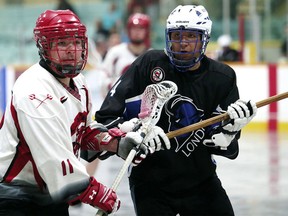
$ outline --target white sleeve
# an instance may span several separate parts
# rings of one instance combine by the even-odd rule
[[[93,101],[93,92],[94,94],[96,93],[92,91],[93,84],[91,82],[90,84],[88,83],[86,78],[83,74],[79,74],[78,76],[80,75],[84,78],[82,78],[82,82],[84,82],[84,85],[87,90],[88,94],[88,99],[87,97],[88,103],[88,112],[86,126],[88,126],[94,121],[95,117],[95,105],[96,101]],[[99,77],[100,76],[96,77],[99,78]],[[92,71],[91,73],[93,73]],[[98,91],[97,93],[99,93]]]
[[[105,71],[109,79],[110,79],[114,78],[115,74],[114,65],[115,67],[115,62],[118,56],[116,47],[112,47],[107,53],[104,60],[103,59],[102,67]]]
[[[55,96],[41,93],[37,93],[36,97],[41,100],[30,100],[27,96],[14,99],[14,103],[18,107],[16,107],[19,124],[24,138],[28,145],[40,175],[45,182],[52,197],[59,197],[64,191],[69,194],[68,190],[75,190],[75,185],[80,182],[85,182],[90,178],[85,168],[74,154],[70,129],[69,117],[60,100]]]

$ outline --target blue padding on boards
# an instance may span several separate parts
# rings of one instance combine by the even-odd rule
[[[4,66],[0,68],[0,109],[2,114],[4,113],[6,105],[6,67]]]

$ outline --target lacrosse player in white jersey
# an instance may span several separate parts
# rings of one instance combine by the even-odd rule
[[[34,36],[40,57],[40,61],[25,71],[16,81],[14,86],[10,104],[6,107],[6,111],[0,123],[0,215],[10,216],[59,215],[63,216],[69,215],[67,206],[82,202],[101,209],[108,213],[116,211],[120,206],[120,202],[115,192],[102,184],[88,174],[84,166],[80,161],[80,150],[89,150],[102,155],[106,152],[112,152],[125,159],[132,148],[140,144],[143,139],[140,135],[141,131],[131,132],[126,134],[115,128],[109,130],[99,123],[92,121],[90,93],[86,86],[84,76],[80,73],[85,66],[87,59],[87,44],[86,28],[75,14],[69,10],[47,10],[38,17],[34,31]],[[138,158],[148,153],[149,148],[142,145],[141,152],[136,156]]]
[[[135,13],[130,15],[127,22],[127,33],[129,40],[128,42],[124,42],[110,48],[107,53],[103,61],[102,65],[107,74],[108,78],[104,85],[105,85],[108,91],[120,76],[124,74],[128,68],[136,58],[142,54],[150,48],[150,19],[148,15],[141,13]]]

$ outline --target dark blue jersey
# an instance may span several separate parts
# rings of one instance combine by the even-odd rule
[[[197,70],[185,72],[179,72],[170,62],[164,51],[158,50],[151,50],[136,59],[124,75],[122,75],[109,92],[96,116],[97,121],[111,127],[137,116],[140,110],[141,100],[141,95],[144,91],[147,85],[160,82],[164,80],[169,80],[175,82],[178,87],[178,92],[167,102],[163,108],[160,119],[157,124],[166,132],[172,131],[214,116],[219,114],[227,109],[227,106],[239,99],[238,89],[236,83],[236,76],[234,70],[227,65],[213,60],[205,56],[201,61],[201,65]],[[238,153],[238,141],[239,133],[227,150],[223,150],[213,147],[208,147],[203,145],[203,140],[211,137],[211,132],[215,124],[171,139],[171,149],[159,151],[148,157],[139,165],[133,168],[130,180],[133,184],[140,184],[145,181],[161,185],[163,190],[175,191],[185,191],[185,189],[196,186],[201,182],[215,174],[216,164],[212,157],[213,154],[221,155],[233,159],[237,157]]]

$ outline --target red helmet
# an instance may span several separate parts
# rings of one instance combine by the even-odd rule
[[[77,76],[84,68],[86,64],[88,55],[88,40],[86,34],[86,29],[85,25],[81,23],[80,19],[70,10],[47,10],[38,17],[34,31],[34,37],[37,46],[39,50],[39,54],[41,58],[47,63],[56,75],[63,78],[65,77],[69,77],[71,78]],[[66,39],[73,40],[74,46],[77,40],[81,39],[82,49],[77,51],[81,51],[81,60],[77,59],[73,66],[70,64],[68,65],[63,62],[54,63],[55,59],[52,58],[49,53],[52,47],[52,42],[56,42],[60,39]],[[56,52],[60,51],[57,45]]]
[[[144,42],[146,43],[147,47],[150,47],[150,24],[151,22],[149,16],[145,14],[139,13],[135,13],[129,16],[131,17],[128,18],[127,27],[128,32],[128,36],[131,42],[133,43],[133,39],[131,39],[130,30],[131,28],[136,27],[140,27],[146,29],[146,34]]]

